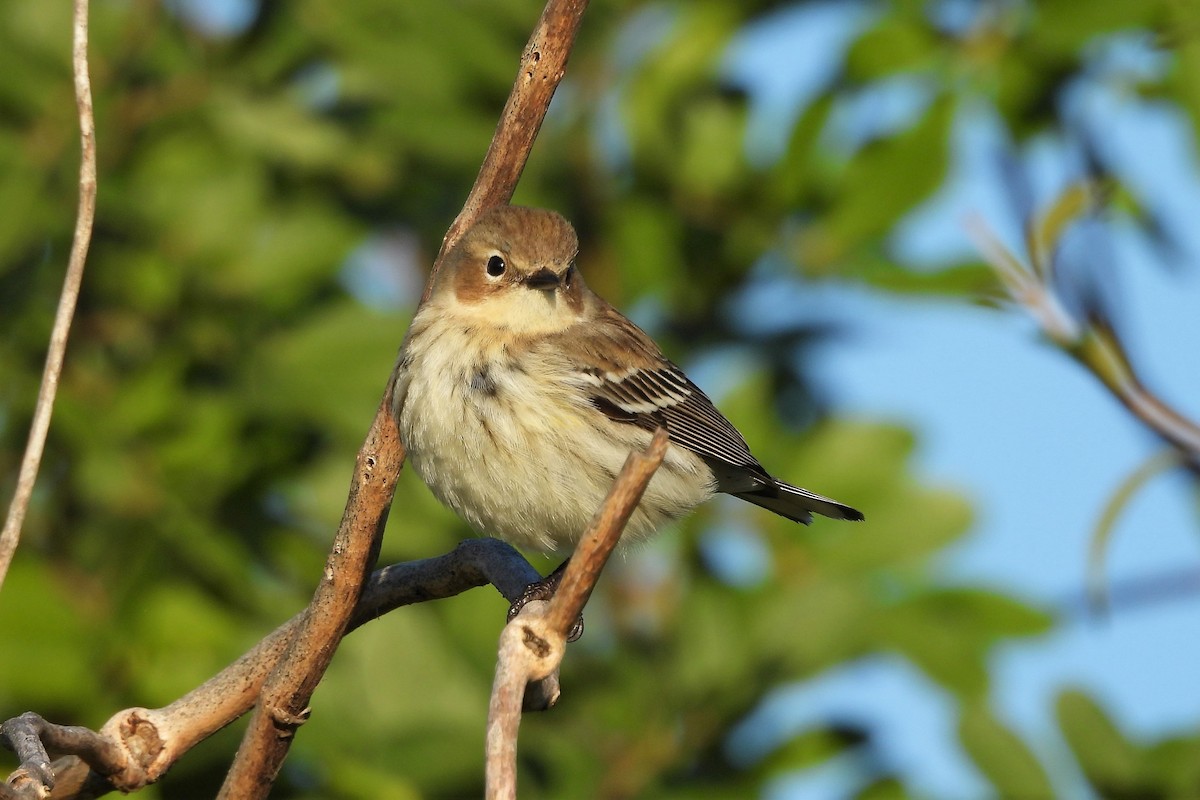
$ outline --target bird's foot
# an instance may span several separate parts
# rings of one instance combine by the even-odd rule
[[[542,580],[528,584],[519,598],[511,604],[506,620],[511,622],[525,605],[534,600],[548,601],[555,595],[569,561],[569,558]],[[584,625],[583,618],[581,614],[567,634],[567,642],[574,642],[582,636]]]

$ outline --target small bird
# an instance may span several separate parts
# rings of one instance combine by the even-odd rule
[[[545,551],[565,550],[577,543],[631,451],[645,448],[657,427],[665,427],[671,445],[628,524],[622,539],[643,538],[722,491],[799,522],[810,523],[813,512],[836,519],[863,520],[860,511],[772,477],[755,459],[742,435],[644,332],[586,286],[575,264],[579,241],[571,224],[554,211],[503,205],[484,213],[447,255],[429,296],[410,325],[399,355],[392,406],[411,465],[436,496],[482,534],[497,536],[519,547]]]

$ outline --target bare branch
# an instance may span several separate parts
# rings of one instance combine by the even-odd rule
[[[81,155],[79,186],[79,201],[72,247],[53,326],[46,360],[29,436],[21,464],[16,487],[0,537],[0,586],[2,586],[19,542],[20,535],[40,466],[62,369],[68,337],[78,298],[94,223],[97,188],[95,130],[87,56],[88,44],[88,0],[75,0],[74,6],[72,59],[75,94],[80,125]]]
[[[123,754],[120,747],[104,735],[83,727],[55,725],[31,711],[0,724],[0,735],[6,745],[11,747],[20,761],[21,779],[9,781],[20,788],[22,783],[35,782],[46,790],[54,788],[56,777],[49,759],[49,752],[74,754],[93,771],[101,775],[110,775],[123,767]]]
[[[183,752],[247,710],[257,697],[259,703],[222,790],[221,797],[265,797],[289,748],[292,731],[307,718],[307,704],[343,635],[351,628],[383,612],[393,600],[363,589],[366,574],[375,559],[405,453],[391,412],[392,377],[388,383],[356,463],[346,508],[322,577],[309,608],[269,636],[229,668],[186,697],[160,710],[130,709],[113,717],[100,731],[102,739],[124,748],[123,755],[98,766],[113,773],[96,788],[98,772],[78,769],[78,758],[54,766],[73,775],[72,784],[96,797],[109,785],[127,792],[157,780]],[[444,254],[483,211],[510,199],[553,95],[563,73],[587,0],[550,0],[525,50],[518,75],[480,173],[464,207],[447,234],[431,276],[437,272]],[[40,458],[94,215],[96,188],[94,134],[86,66],[87,0],[76,0],[76,85],[83,135],[80,212],[75,241],[31,440],[14,503],[0,543],[0,567],[6,567],[14,550]],[[457,592],[467,588],[461,581],[493,582],[513,601],[538,574],[518,568],[510,558],[502,568],[448,573],[434,560],[390,568],[381,583],[398,578],[407,582],[408,602],[432,599],[441,591]],[[548,707],[557,695],[557,683],[547,677],[533,706]],[[30,754],[30,764],[43,768],[43,751]],[[475,556],[491,553],[488,563],[495,565],[495,551],[476,549]],[[456,554],[471,553],[473,545],[466,544]],[[76,742],[78,756],[89,749]],[[49,787],[36,777],[39,792]]]
[[[542,680],[556,671],[566,649],[566,637],[590,595],[603,568],[651,479],[665,456],[668,438],[664,429],[658,428],[646,452],[632,452],[572,556],[554,597],[549,602],[535,601],[528,603],[502,632],[496,672],[489,709],[487,735],[486,797],[490,800],[513,800],[516,796],[516,750],[523,696],[528,682]]]
[[[348,501],[321,579],[308,608],[301,618],[282,658],[277,661],[261,692],[256,708],[219,796],[226,798],[252,798],[265,797],[287,753],[294,730],[306,720],[309,699],[325,671],[347,627],[370,565],[375,559],[405,453],[389,408],[388,388],[357,458]]]
[[[588,0],[549,0],[523,52],[518,74],[475,182],[461,211],[448,230],[421,301],[427,300],[436,274],[447,252],[483,212],[493,207],[509,203],[555,91],[563,76]]]
[[[547,624],[565,637],[582,611],[602,570],[635,508],[640,501],[647,485],[665,456],[668,439],[666,430],[658,428],[645,453],[632,452],[605,501],[572,556],[562,580],[552,600],[547,615]]]
[[[527,603],[501,633],[496,670],[489,707],[486,741],[486,800],[516,800],[516,764],[517,740],[525,687],[535,674],[548,675],[556,671],[566,647],[566,635],[555,635],[546,620],[549,602],[537,600]],[[550,635],[539,635],[538,630],[545,631]]]
[[[359,456],[346,509],[321,581],[303,623],[263,689],[262,694],[219,797],[265,798],[287,753],[294,730],[307,719],[309,699],[329,663],[348,624],[366,573],[377,554],[397,478],[405,455],[391,410],[394,376],[389,381]],[[549,0],[524,52],[517,77],[480,172],[462,210],[448,232],[426,288],[426,297],[446,252],[480,213],[512,196],[554,92],[563,75],[587,0]]]
[[[86,729],[54,726],[29,713],[0,726],[0,739],[12,746],[22,763],[19,778],[53,789],[55,798],[98,797],[113,790],[132,791],[154,782],[195,745],[250,710],[265,681],[303,623],[307,609],[271,633],[229,667],[177,701],[159,709],[131,708],[117,713],[96,734]],[[482,538],[463,541],[448,555],[393,565],[377,570],[368,581],[351,618],[347,633],[401,606],[445,598],[491,583],[510,603],[521,596],[526,586],[542,577],[514,548],[498,539]],[[526,689],[527,707],[548,708],[558,695],[557,679],[549,678]],[[47,751],[77,755],[54,762],[52,773],[46,770]]]

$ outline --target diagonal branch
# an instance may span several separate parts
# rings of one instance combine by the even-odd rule
[[[1106,505],[1092,534],[1089,557],[1088,594],[1094,609],[1101,610],[1106,604],[1102,567],[1118,514],[1135,494],[1152,476],[1180,466],[1200,475],[1200,425],[1165,402],[1144,384],[1105,308],[1097,302],[1083,302],[1083,311],[1071,311],[1054,279],[1056,250],[1063,230],[1091,206],[1088,185],[1069,187],[1042,217],[1025,221],[1029,265],[1005,246],[980,218],[968,220],[968,229],[982,253],[1000,277],[1013,300],[1024,308],[1036,321],[1046,338],[1090,372],[1135,419],[1170,446],[1169,452],[1157,455],[1126,478]]]
[[[1034,264],[1028,269],[1016,255],[1007,249],[981,220],[974,219],[969,222],[969,230],[979,248],[1004,282],[1011,297],[1033,317],[1046,337],[1091,373],[1141,424],[1168,444],[1193,468],[1200,468],[1200,424],[1177,411],[1145,386],[1113,327],[1099,310],[1082,318],[1069,312],[1048,277],[1050,273],[1047,265]]]
[[[489,710],[487,736],[486,796],[488,800],[513,800],[516,796],[516,763],[517,735],[526,685],[555,673],[565,651],[567,636],[591,594],[600,573],[651,479],[665,456],[668,439],[664,429],[658,428],[646,452],[632,452],[572,556],[554,597],[548,602],[535,601],[527,604],[502,632],[499,655]]]
[[[75,94],[80,125],[81,155],[78,208],[71,252],[51,334],[50,342],[27,444],[21,463],[16,487],[0,537],[0,586],[2,586],[17,547],[43,454],[64,359],[70,328],[76,307],[94,223],[97,190],[95,128],[87,57],[89,0],[75,0],[74,7],[72,60]]]
[[[475,182],[461,211],[448,230],[423,295],[422,302],[428,298],[436,274],[447,252],[484,211],[509,202],[521,175],[554,93],[565,72],[566,64],[589,0],[549,0],[523,52],[518,74]]]
[[[376,556],[405,453],[390,409],[394,378],[389,381],[358,458],[344,516],[308,612],[282,658],[267,681],[219,797],[226,798],[265,798],[289,749],[293,732],[307,718],[309,701],[347,627],[367,573]],[[587,0],[549,0],[525,49],[517,77],[480,172],[463,209],[448,232],[433,270],[435,275],[446,252],[485,209],[507,202],[512,196],[554,92],[564,71]]]

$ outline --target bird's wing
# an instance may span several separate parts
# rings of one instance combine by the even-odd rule
[[[567,338],[580,384],[594,407],[615,422],[631,424],[652,431],[660,426],[665,428],[672,442],[701,456],[713,470],[722,491],[734,492],[773,487],[775,482],[752,455],[746,442],[737,430],[715,407],[710,399],[674,364],[664,357],[658,347],[648,335],[608,307],[598,320],[589,323],[587,333]]]
[[[713,472],[719,490],[736,496],[798,522],[810,523],[812,512],[839,519],[862,520],[862,513],[831,499],[775,479],[754,459],[744,438],[692,381],[663,355],[651,338],[605,303],[593,318],[549,344],[557,354],[566,358],[575,384],[584,391],[591,405],[613,422],[632,425],[651,431],[664,426],[672,442],[699,455]]]
[[[714,459],[729,465],[766,474],[751,453],[743,437],[714,406],[707,396],[674,365],[667,362],[657,369],[633,368],[617,373],[605,372],[595,369],[585,371],[592,404],[612,420],[636,425],[650,431],[662,425],[666,429],[671,441],[696,453],[706,459]]]

